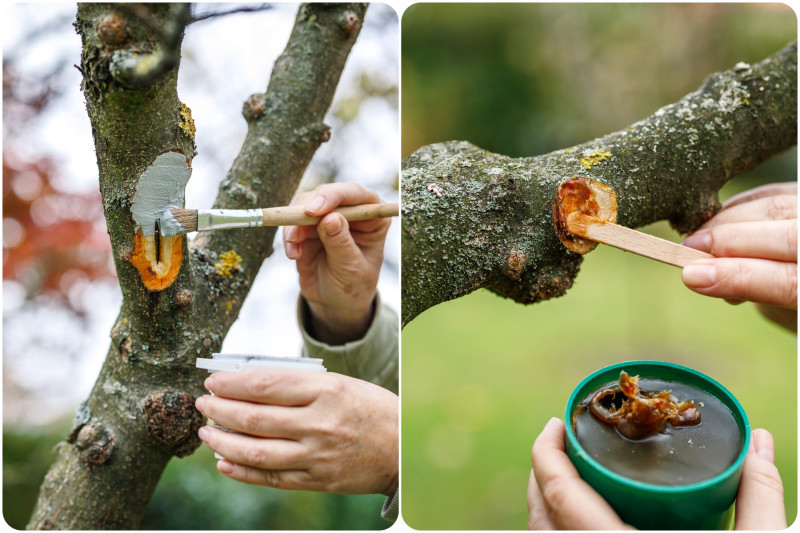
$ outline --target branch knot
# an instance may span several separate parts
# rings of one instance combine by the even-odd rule
[[[80,451],[80,455],[83,460],[89,463],[96,464],[102,464],[106,462],[110,459],[116,444],[114,434],[112,430],[99,421],[95,420],[94,422],[84,425],[77,433],[74,444],[76,448]]]
[[[204,417],[194,408],[195,398],[188,393],[179,391],[162,391],[151,395],[145,400],[144,412],[147,417],[147,432],[155,440],[167,446],[176,456],[181,457],[191,454],[200,444],[197,432],[204,422]]]
[[[252,94],[245,102],[242,109],[242,115],[248,123],[255,121],[262,117],[266,108],[266,95],[262,93]]]

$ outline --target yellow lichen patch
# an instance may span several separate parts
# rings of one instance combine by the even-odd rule
[[[232,310],[233,304],[233,302],[229,300],[230,301],[227,301],[225,305],[227,310],[229,311]]]
[[[179,114],[179,127],[188,135],[194,140],[196,129],[194,121],[192,117],[190,108],[181,102],[181,106]]]
[[[183,241],[183,236],[162,236],[157,244],[154,235],[143,236],[140,228],[134,236],[134,250],[130,257],[130,261],[137,269],[145,286],[152,291],[160,291],[165,289],[173,283],[179,274],[183,255],[182,245]],[[159,251],[155,249],[160,244]]]
[[[590,169],[594,166],[607,159],[611,157],[611,153],[607,151],[596,151],[590,154],[585,155],[581,161],[581,165],[586,169]]]
[[[238,270],[243,258],[237,254],[234,250],[230,250],[230,251],[220,254],[220,262],[215,264],[215,270],[221,275],[230,278],[232,277],[232,271]]]

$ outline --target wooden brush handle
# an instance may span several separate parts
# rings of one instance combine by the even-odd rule
[[[305,206],[287,206],[287,207],[262,208],[263,218],[263,226],[316,225],[322,217],[310,216],[305,213]],[[365,204],[353,206],[344,206],[336,208],[333,212],[340,213],[349,221],[356,221],[397,216],[399,212],[399,203],[391,204]]]
[[[580,236],[675,266],[682,267],[696,260],[713,258],[713,255],[622,226],[607,222],[596,220],[585,221],[585,229]]]

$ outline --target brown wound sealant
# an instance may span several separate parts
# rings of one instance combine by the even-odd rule
[[[590,392],[574,412],[572,418],[573,430],[581,446],[587,454],[609,469],[628,478],[643,482],[661,485],[683,485],[707,480],[725,471],[737,459],[742,447],[742,436],[736,420],[730,410],[717,398],[703,390],[680,382],[642,377],[634,384],[638,387],[637,396],[657,398],[664,395],[671,396],[674,412],[656,413],[650,404],[646,410],[646,415],[655,414],[654,418],[642,419],[643,425],[635,431],[622,430],[635,438],[625,435],[613,421],[621,419],[623,415],[619,411],[625,397],[618,383],[607,383]],[[602,416],[598,417],[591,405],[593,401],[606,401],[600,409]]]

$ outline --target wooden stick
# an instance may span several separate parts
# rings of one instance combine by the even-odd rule
[[[713,255],[622,226],[580,213],[572,213],[567,220],[567,227],[570,232],[581,237],[612,246],[630,252],[675,266],[682,267],[696,260],[713,258]]]
[[[306,215],[304,206],[288,206],[262,209],[263,217],[263,226],[316,225],[322,217],[317,217]],[[390,204],[363,204],[355,206],[345,206],[337,208],[332,212],[340,213],[349,221],[356,221],[397,216],[399,212],[399,204],[394,203]]]

